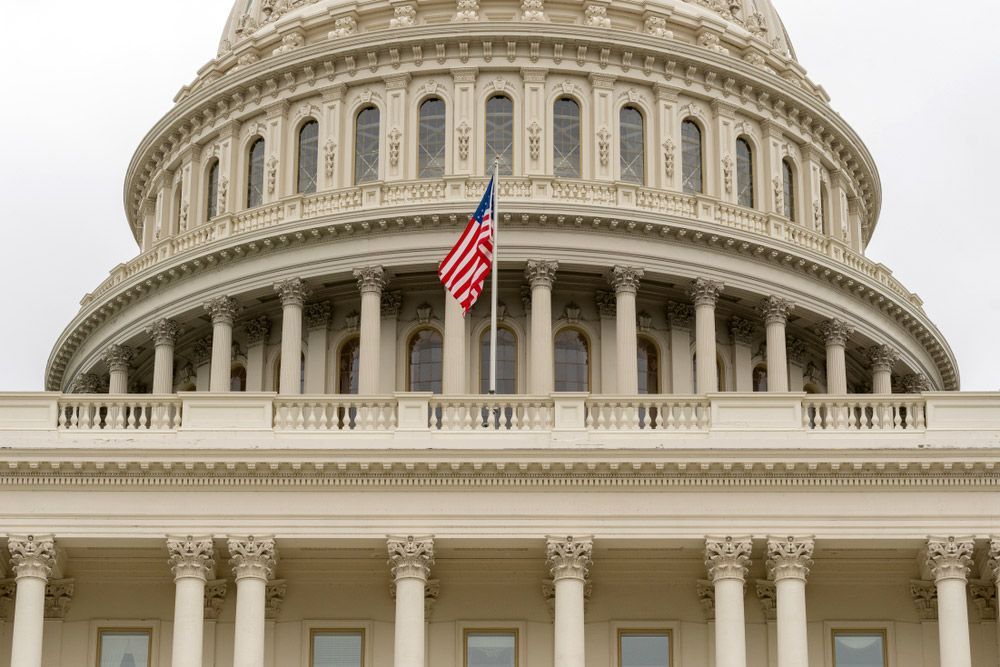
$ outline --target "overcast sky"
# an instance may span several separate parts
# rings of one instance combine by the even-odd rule
[[[46,359],[57,336],[78,310],[80,298],[99,284],[113,267],[139,253],[127,228],[122,203],[123,176],[134,150],[149,128],[170,108],[173,96],[214,53],[233,0],[92,0],[37,0],[6,4],[3,21],[9,28],[0,43],[0,62],[4,62],[4,102],[0,107],[4,146],[0,154],[0,201],[7,203],[1,214],[0,283],[6,287],[2,301],[0,390],[41,390]],[[926,310],[948,338],[959,360],[963,390],[1000,389],[1000,218],[988,202],[997,196],[1000,147],[997,115],[1000,60],[996,50],[1000,5],[993,0],[968,0],[949,18],[940,0],[776,0],[802,64],[833,98],[832,104],[858,132],[874,154],[884,185],[883,213],[868,256],[889,266],[906,286],[924,299]]]

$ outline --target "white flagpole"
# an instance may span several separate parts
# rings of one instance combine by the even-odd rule
[[[493,236],[493,253],[491,273],[491,305],[490,356],[490,394],[495,396],[497,386],[496,381],[497,359],[497,328],[499,249],[498,235],[499,227],[498,197],[499,187],[499,156],[494,163],[493,188],[492,192],[491,213]]]

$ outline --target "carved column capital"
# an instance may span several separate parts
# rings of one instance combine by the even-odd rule
[[[381,294],[388,283],[388,279],[385,271],[382,266],[371,266],[355,269],[353,273],[358,285],[359,290],[362,294],[369,293]]]
[[[45,590],[44,619],[64,619],[72,602],[75,591],[75,579],[48,580]]]
[[[56,555],[54,537],[51,533],[46,535],[11,535],[8,540],[8,546],[11,557],[11,566],[16,578],[29,577],[48,579],[55,564]]]
[[[287,584],[286,580],[272,580],[266,585],[265,592],[265,619],[270,620],[277,619],[284,602],[287,591]]]
[[[694,317],[694,310],[692,306],[686,303],[672,302],[668,302],[666,306],[666,319],[671,329],[679,329],[690,330]]]
[[[640,285],[641,279],[644,275],[644,269],[619,265],[612,267],[607,277],[610,286],[614,288],[616,295],[629,294],[636,294]]]
[[[107,366],[110,372],[127,372],[134,357],[134,351],[131,347],[124,345],[111,345],[106,349],[102,355],[102,359]]]
[[[904,393],[911,394],[926,392],[931,390],[931,384],[926,375],[920,374],[910,374],[902,377],[899,381]]]
[[[717,304],[721,292],[724,291],[724,285],[720,282],[702,278],[696,278],[689,286],[687,291],[688,295],[695,306],[699,306],[708,305],[714,308]]]
[[[989,568],[995,583],[1000,584],[1000,536],[991,536],[988,549]]]
[[[70,393],[79,394],[95,394],[100,393],[102,384],[101,377],[93,373],[84,373],[77,376],[72,383],[70,387]]]
[[[387,536],[388,563],[391,567],[391,573],[395,582],[405,578],[416,578],[426,582],[430,574],[430,568],[434,563],[434,544],[432,536],[415,537],[411,536]]]
[[[753,340],[756,330],[756,326],[750,321],[734,316],[729,320],[730,334],[735,342],[746,344],[751,344]]]
[[[787,356],[789,360],[798,363],[804,362],[807,349],[806,343],[800,339],[793,337],[786,337],[786,344]]]
[[[796,307],[793,303],[781,297],[769,296],[762,301],[758,308],[761,315],[767,325],[774,324],[786,325],[789,314]]]
[[[547,538],[547,560],[553,580],[557,582],[562,579],[573,579],[586,580],[592,560],[593,537],[575,538],[570,536],[565,538],[551,537]]]
[[[789,536],[785,538],[769,537],[767,541],[768,559],[766,563],[769,577],[776,582],[785,579],[800,579],[804,581],[808,576],[813,560],[814,538]]]
[[[892,367],[900,357],[899,352],[890,346],[885,344],[881,344],[870,347],[868,351],[868,359],[873,370],[886,372],[891,371]]]
[[[247,345],[250,346],[267,343],[270,336],[271,328],[271,320],[266,316],[263,315],[248,321],[244,324],[244,328],[247,338]]]
[[[525,271],[525,276],[532,288],[539,287],[547,287],[551,288],[555,281],[558,268],[558,262],[550,260],[533,260],[528,260]]]
[[[211,360],[212,350],[212,336],[207,336],[195,342],[192,351],[192,360],[197,367],[207,363]]]
[[[332,319],[333,309],[332,304],[328,301],[319,303],[313,303],[306,306],[304,312],[304,322],[306,330],[325,329],[329,328]]]
[[[277,552],[274,537],[261,537],[249,536],[247,537],[230,537],[228,541],[228,547],[231,558],[230,563],[237,581],[243,578],[255,578],[267,580],[272,577],[276,566]]]
[[[381,296],[381,316],[384,318],[398,318],[401,309],[402,299],[402,292],[397,290],[395,291],[384,291]]]
[[[595,301],[600,318],[605,319],[614,319],[617,315],[617,298],[615,293],[598,289],[595,294]]]
[[[204,595],[204,618],[207,620],[217,620],[221,612],[225,602],[228,590],[228,582],[224,579],[207,582]]]
[[[818,333],[824,341],[827,346],[835,345],[846,346],[848,341],[855,331],[855,327],[842,320],[834,318],[821,323],[818,328]]]
[[[164,318],[157,321],[145,330],[145,333],[153,340],[154,346],[175,346],[182,330],[179,324],[173,320]]]
[[[234,298],[222,296],[210,300],[203,305],[205,311],[209,313],[212,320],[213,324],[229,324],[231,327],[242,308]]]
[[[921,620],[936,620],[938,617],[937,598],[937,588],[934,582],[919,580],[911,580],[910,585],[910,593]]]
[[[751,562],[750,557],[752,549],[752,540],[749,536],[743,537],[716,537],[708,536],[706,540],[705,564],[710,578],[714,582],[727,579],[736,579],[744,582]]]
[[[764,615],[767,620],[776,620],[777,616],[777,602],[776,587],[774,581],[762,580],[757,580],[755,590]]]
[[[278,294],[283,307],[290,306],[303,306],[305,301],[311,293],[309,286],[299,278],[290,278],[273,284],[273,289]]]
[[[167,546],[169,557],[168,562],[176,579],[187,578],[195,578],[206,580],[214,575],[215,563],[213,558],[214,548],[211,536],[188,536],[184,537],[174,536],[167,536]]]
[[[972,563],[972,557],[974,549],[974,542],[972,537],[932,537],[928,538],[927,547],[927,564],[934,578],[936,583],[950,579],[958,579],[966,582]]]

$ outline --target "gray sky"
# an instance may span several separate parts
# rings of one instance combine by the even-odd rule
[[[99,284],[113,267],[137,255],[122,208],[122,182],[133,151],[148,129],[170,108],[173,96],[214,53],[232,0],[172,0],[167,4],[145,0],[50,0],[7,4],[4,20],[11,28],[0,42],[0,62],[5,63],[5,103],[0,106],[0,126],[6,134],[0,162],[0,201],[6,201],[0,246],[0,283],[7,286],[2,305],[8,315],[0,331],[0,349],[8,350],[0,369],[0,390],[41,390],[46,359],[57,336],[78,310],[80,298]],[[996,53],[1000,6],[995,0],[968,0],[949,18],[939,0],[776,0],[801,62],[833,98],[833,104],[868,144],[880,169],[884,190],[882,216],[868,256],[889,266],[908,288],[923,297],[927,311],[948,338],[958,358],[964,391],[1000,389],[1000,278],[1000,216],[988,209],[988,195],[996,195],[1000,135],[996,121],[1000,59]]]

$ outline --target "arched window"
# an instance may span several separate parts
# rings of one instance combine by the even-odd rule
[[[438,98],[431,98],[426,100],[420,105],[419,116],[418,178],[441,178],[445,172],[446,134],[446,109],[444,101]]]
[[[497,359],[496,390],[498,395],[512,395],[517,393],[517,342],[515,334],[507,328],[497,328]],[[481,360],[480,369],[480,392],[486,395],[489,391],[490,359],[490,332],[488,328],[482,335],[480,341],[480,356]]]
[[[208,171],[207,177],[206,198],[206,222],[214,219],[219,213],[218,209],[220,164],[218,159],[213,159]]]
[[[817,221],[817,231],[824,233],[830,233],[828,226],[828,222],[830,218],[830,205],[827,186],[825,182],[821,182],[820,187],[820,195],[819,218]]]
[[[246,204],[247,208],[253,208],[262,205],[264,192],[265,142],[263,138],[259,138],[254,141],[249,150],[248,157],[248,175]]]
[[[748,208],[753,208],[755,204],[754,191],[754,180],[753,151],[748,141],[743,138],[738,138],[736,142],[736,180],[738,204]]]
[[[182,225],[183,187],[182,183],[178,183],[175,188],[173,202],[173,220],[172,222],[174,234],[182,230]]]
[[[553,113],[554,171],[555,177],[568,178],[581,178],[581,130],[580,107],[575,100],[568,98],[562,98],[555,101]]]
[[[349,340],[342,345],[338,357],[338,393],[345,395],[356,395],[359,391],[359,365],[360,339],[356,337]]]
[[[298,135],[298,159],[297,182],[297,192],[303,194],[315,193],[317,189],[318,157],[319,149],[319,125],[317,121],[311,120],[301,126]]]
[[[355,140],[355,184],[359,184],[377,181],[379,177],[380,127],[380,110],[372,105],[361,110],[356,117]]]
[[[796,220],[795,198],[796,194],[795,189],[795,183],[794,168],[790,159],[785,157],[782,162],[783,188],[783,215],[790,220]]]
[[[754,392],[768,392],[768,376],[766,364],[759,364],[753,369],[752,382]]]
[[[494,160],[499,157],[499,167],[501,175],[512,175],[514,156],[513,141],[514,133],[513,129],[514,121],[513,103],[510,98],[504,95],[495,95],[486,100],[485,152],[487,170],[491,173]]]
[[[638,394],[659,394],[659,360],[657,347],[651,340],[644,338],[639,338],[637,342],[638,368]]]
[[[590,392],[590,347],[589,342],[583,333],[574,329],[564,329],[556,335],[554,343],[555,375],[555,392]]]
[[[241,364],[232,365],[231,371],[230,384],[230,392],[245,392],[247,384],[247,372],[245,367]]]
[[[426,392],[441,393],[442,389],[443,361],[443,343],[441,334],[433,329],[422,329],[411,336],[408,347],[409,385],[409,392]]]
[[[636,107],[626,106],[621,109],[619,121],[620,129],[620,164],[622,181],[643,185],[645,181],[645,147],[644,122],[642,114]]]
[[[682,124],[682,177],[683,193],[703,193],[703,157],[702,134],[700,127],[693,120],[685,120]]]

